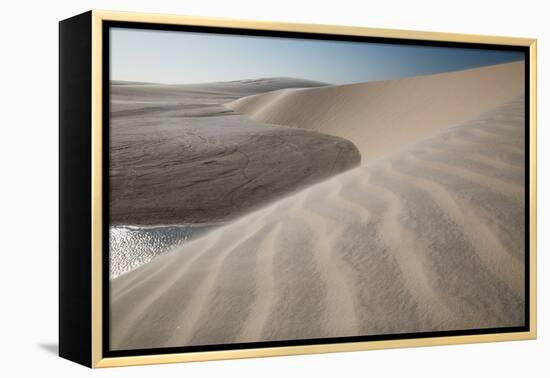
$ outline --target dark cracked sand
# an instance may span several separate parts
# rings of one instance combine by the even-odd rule
[[[361,160],[360,153],[351,142],[342,138],[304,129],[256,122],[223,107],[222,104],[245,94],[262,92],[283,86],[302,85],[320,85],[316,82],[298,81],[294,83],[286,78],[230,83],[224,83],[199,86],[115,85],[111,86],[110,163],[110,215],[112,225],[144,225],[204,223],[227,221],[278,198],[358,165]]]

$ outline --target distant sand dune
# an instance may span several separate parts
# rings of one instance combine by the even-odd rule
[[[180,85],[115,81],[111,81],[111,110],[116,112],[120,110],[137,109],[141,108],[145,105],[166,107],[168,105],[174,105],[174,109],[181,109],[183,104],[189,104],[196,108],[197,103],[205,102],[210,105],[218,100],[227,101],[245,96],[273,91],[285,88],[304,88],[326,86],[327,83],[294,78],[280,77],[272,78],[263,78],[252,80],[241,80],[225,82],[216,82],[200,84],[184,84]]]
[[[515,62],[461,71],[377,82],[303,89],[285,89],[241,98],[225,105],[230,109],[249,115],[254,121],[293,126],[314,130],[348,139],[360,149],[364,163],[398,151],[402,147],[418,141],[436,131],[461,124],[523,93],[524,83],[524,62]]]
[[[498,84],[523,67],[518,63],[480,69],[485,73],[470,76],[470,71],[439,75],[448,90],[443,100],[457,105],[445,108],[437,98],[428,97],[421,82],[427,81],[431,90],[439,87],[438,81],[427,78],[404,79],[393,84],[375,83],[349,87],[361,100],[346,101],[349,91],[336,93],[337,105],[324,111],[322,101],[329,88],[316,89],[320,103],[314,119],[301,119],[303,126],[325,131],[342,113],[364,101],[364,127],[374,127],[374,142],[361,138],[361,150],[372,156],[381,155],[376,129],[398,150],[382,159],[338,175],[242,217],[111,282],[111,346],[115,349],[148,348],[277,340],[516,326],[524,325],[524,248],[525,222],[524,199],[524,98],[510,98],[522,81],[512,75],[508,84]],[[307,91],[273,93],[271,106],[261,96],[246,105],[273,122],[282,100],[289,106],[289,119],[296,116],[290,103]],[[410,99],[427,107],[425,116],[403,104]],[[476,88],[487,91],[487,99],[469,99],[467,92]],[[341,119],[343,134],[354,140],[352,123]],[[403,132],[413,122],[419,126],[421,133]],[[320,111],[328,120],[316,118]],[[415,139],[416,143],[405,146],[406,141]],[[389,102],[378,102],[377,95]]]

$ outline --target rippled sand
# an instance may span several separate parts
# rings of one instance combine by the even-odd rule
[[[111,282],[111,347],[115,349],[149,348],[241,342],[514,326],[524,324],[524,238],[525,234],[524,191],[524,98],[516,96],[456,126],[439,129],[381,159],[375,160],[307,188],[242,217],[151,262]]]

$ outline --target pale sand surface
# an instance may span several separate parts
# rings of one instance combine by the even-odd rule
[[[524,106],[521,65],[517,63],[462,72],[388,82],[356,85],[356,98],[345,91],[346,100],[340,100],[339,94],[326,96],[338,100],[332,114],[322,105],[303,114],[320,122],[313,129],[348,137],[367,155],[386,157],[373,161],[363,156],[364,165],[340,174],[267,205],[178,248],[111,282],[111,347],[115,349],[148,348],[261,341],[514,326],[524,325],[524,246],[525,224],[524,201]],[[369,104],[354,125],[339,109],[358,109],[363,100]],[[284,91],[279,96],[326,93],[331,87],[293,92]],[[433,95],[412,84],[411,80],[429,81]],[[296,114],[293,101],[287,104],[289,115]],[[306,106],[308,98],[293,99]],[[463,80],[449,80],[455,75],[464,75]],[[370,94],[369,86],[380,89]],[[408,130],[414,126],[425,131]],[[361,129],[365,136],[354,133]],[[377,140],[370,145],[369,137]]]
[[[399,151],[402,146],[411,144],[439,130],[460,124],[474,118],[479,114],[512,99],[524,90],[524,62],[509,63],[467,70],[424,76],[411,77],[403,79],[297,90],[287,89],[241,98],[225,105],[230,109],[247,114],[252,120],[268,123],[294,126],[342,137],[351,141],[358,147],[365,163]]]
[[[224,108],[222,104],[242,96],[281,88],[326,85],[321,83],[289,78],[273,78],[197,85],[172,85],[117,83],[111,85],[110,162],[110,216],[112,225],[148,225],[204,223],[226,221],[280,197],[358,165],[361,157],[356,147],[348,140],[314,131],[257,122]]]

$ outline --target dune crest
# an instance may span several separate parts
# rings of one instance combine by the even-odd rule
[[[371,161],[396,152],[401,148],[416,142],[436,131],[461,124],[493,108],[522,94],[524,89],[524,65],[523,61],[452,72],[384,81],[301,89],[285,89],[241,98],[225,104],[227,108],[246,114],[254,121],[305,128],[348,139],[359,148],[363,161]]]

